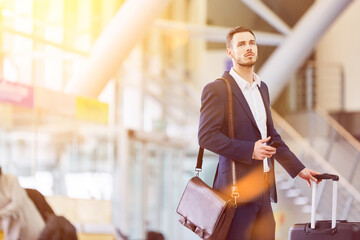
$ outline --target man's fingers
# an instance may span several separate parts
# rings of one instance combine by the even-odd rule
[[[312,181],[317,184],[321,182],[321,180],[317,180],[314,176],[315,176],[320,173],[310,169],[304,168],[299,174],[299,176],[308,182],[309,187],[311,187],[311,181]]]
[[[276,153],[276,150],[271,150],[263,149],[265,150],[260,153],[264,155],[265,155],[265,156],[270,158],[271,157]]]
[[[319,180],[314,177],[315,176],[319,174],[319,173],[313,170],[310,170],[309,173],[310,176],[309,176],[311,180],[317,183],[319,183]]]
[[[264,147],[266,148],[263,148],[261,152],[260,151],[261,156],[270,158],[271,157],[276,153],[276,149],[274,150],[270,149],[272,148]]]
[[[268,145],[265,149],[266,152],[268,153],[275,154],[276,152],[276,148],[268,147]]]
[[[318,181],[315,177],[311,176],[310,179],[315,182],[318,183]]]
[[[268,142],[271,138],[272,137],[268,137],[265,139],[258,140],[255,144],[254,151],[254,159],[258,160],[262,160],[265,158],[269,158],[276,153],[276,149],[266,145],[264,143]]]
[[[268,142],[271,138],[270,135],[268,138],[259,140],[260,142],[264,143]]]

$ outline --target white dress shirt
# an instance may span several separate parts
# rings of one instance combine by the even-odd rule
[[[255,73],[253,74],[254,80],[253,84],[250,86],[249,82],[248,82],[238,75],[232,67],[230,74],[235,80],[242,92],[251,110],[253,116],[261,134],[261,138],[263,139],[267,138],[267,123],[266,125],[267,119],[266,112],[263,100],[260,92],[258,87],[262,86],[261,85],[261,81],[259,77]],[[263,159],[264,172],[268,172],[270,169],[268,163],[267,158]]]

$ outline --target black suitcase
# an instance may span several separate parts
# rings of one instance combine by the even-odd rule
[[[329,179],[333,180],[333,188],[332,211],[332,220],[318,221],[315,222],[315,215],[316,211],[315,207],[316,193],[317,184],[312,183],[312,200],[311,219],[311,223],[296,224],[291,227],[289,231],[289,240],[360,240],[360,223],[356,222],[348,222],[344,220],[336,221],[337,194],[337,185],[339,178],[337,175],[326,174],[316,175],[316,179]]]

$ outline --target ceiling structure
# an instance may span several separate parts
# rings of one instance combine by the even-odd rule
[[[276,29],[254,12],[243,2],[239,0],[227,0],[225,5],[223,1],[209,0],[207,4],[207,22],[209,25],[222,26],[226,26],[230,28],[235,26],[242,25],[246,26],[256,31],[260,31],[278,34],[279,33]],[[292,28],[301,17],[309,8],[314,2],[314,0],[305,0],[301,1],[293,0],[263,0],[262,2],[272,10],[277,15],[290,27]],[[270,46],[259,46],[259,59],[255,69],[257,71],[272,53],[276,47]],[[208,49],[225,49],[225,44],[213,43],[208,43]]]

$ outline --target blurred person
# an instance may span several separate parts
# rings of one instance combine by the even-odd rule
[[[42,217],[32,201],[28,196],[26,192],[19,184],[17,177],[13,175],[0,172],[0,216],[2,223],[2,227],[4,234],[6,240],[37,240],[45,227],[45,223]]]
[[[232,28],[228,33],[226,39],[227,54],[232,60],[233,66],[231,70],[224,73],[222,77],[230,82],[233,98],[234,138],[230,139],[228,135],[228,126],[227,93],[225,82],[218,79],[207,84],[202,91],[200,118],[198,137],[200,146],[219,155],[219,161],[214,181],[214,188],[226,194],[231,195],[232,178],[231,167],[231,160],[235,162],[236,181],[239,193],[238,205],[230,229],[227,240],[275,240],[275,222],[271,202],[277,202],[274,168],[274,156],[293,179],[297,176],[305,179],[310,186],[310,181],[318,182],[314,175],[318,175],[316,171],[306,168],[301,162],[291,151],[274,128],[270,107],[270,99],[267,85],[254,73],[254,65],[258,58],[258,50],[255,36],[252,30],[243,26]],[[272,141],[277,142],[277,148],[267,145]]]
[[[55,213],[42,194],[38,191],[34,189],[25,189],[27,194],[32,201],[39,212],[42,218],[45,222],[45,227],[39,236],[38,240],[77,240],[77,236],[76,229],[72,223],[64,217],[56,215]]]

